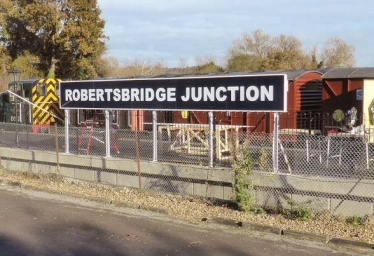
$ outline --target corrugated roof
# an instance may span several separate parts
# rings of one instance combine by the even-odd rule
[[[189,74],[181,75],[167,75],[155,76],[158,77],[187,77],[194,76],[192,77],[206,76],[220,76],[251,75],[268,75],[285,74],[287,75],[287,79],[290,81],[296,80],[298,77],[306,73],[315,72],[316,72],[322,75],[324,72],[324,70],[286,70],[288,71],[280,70],[263,70],[265,71],[245,72],[234,72],[216,73],[200,75]]]
[[[302,75],[306,74],[307,73],[318,73],[322,75],[325,72],[322,70],[275,70],[277,71],[271,70],[267,70],[262,72],[261,71],[248,73],[246,74],[253,74],[257,75],[266,74],[272,75],[270,74],[286,74],[289,81],[293,81],[297,79]]]
[[[368,78],[374,78],[374,67],[362,67],[360,68],[340,68],[330,69],[329,71],[322,75],[322,79],[332,79],[351,78],[357,78],[355,79],[363,78],[361,79]]]
[[[321,74],[322,76],[322,73],[317,70],[294,70],[292,71],[285,71],[284,73],[286,74],[289,81],[292,80],[292,81],[297,80],[298,77],[307,73],[316,72]]]
[[[36,78],[34,79],[24,79],[20,80],[17,82],[16,83],[21,84],[33,83],[39,79]],[[10,85],[16,84],[15,83],[15,82],[14,81],[10,81],[9,84]]]

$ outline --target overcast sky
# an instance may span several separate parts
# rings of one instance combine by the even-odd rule
[[[189,65],[195,64],[196,58],[213,57],[218,63],[224,63],[227,51],[235,40],[245,32],[250,33],[258,28],[275,37],[283,34],[300,38],[306,52],[315,45],[321,49],[327,40],[333,37],[337,37],[354,46],[357,66],[374,66],[374,3],[368,0],[258,0],[98,0],[99,8],[103,11],[101,16],[106,22],[105,34],[111,38],[107,43],[109,56],[115,56],[122,65],[136,60],[154,62],[160,62],[169,67],[181,66],[182,60]]]

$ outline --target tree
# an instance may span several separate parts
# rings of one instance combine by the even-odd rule
[[[234,41],[232,46],[228,51],[227,69],[231,71],[255,71],[260,69],[279,70],[310,69],[314,69],[328,67],[349,67],[355,65],[354,50],[353,46],[349,45],[342,40],[337,38],[329,39],[323,49],[321,54],[317,54],[318,50],[315,45],[310,53],[304,53],[301,41],[295,37],[281,34],[279,37],[273,37],[259,30],[256,30],[249,34],[245,33],[240,37]]]
[[[114,57],[108,56],[102,56],[98,62],[98,66],[96,69],[97,72],[99,77],[116,77],[120,76],[120,65],[118,59]]]
[[[267,66],[264,66],[265,69],[271,69],[269,70],[276,69],[284,70],[301,69],[301,61],[300,61],[303,57],[302,45],[300,40],[295,37],[291,36],[287,36],[283,34],[276,38],[275,38],[273,46],[269,48],[266,54]]]
[[[8,85],[9,79],[8,75],[9,65],[11,61],[11,60],[5,47],[1,45],[0,46],[0,92],[2,92],[8,89]]]
[[[245,33],[239,38],[234,41],[233,46],[229,50],[229,55],[234,56],[239,53],[244,53],[250,55],[256,56],[261,58],[265,58],[270,48],[272,48],[275,42],[274,38],[272,38],[270,34],[266,34],[261,30],[259,29],[254,31],[250,34]]]
[[[223,72],[223,69],[215,63],[214,58],[210,56],[206,56],[204,57],[197,57],[196,60],[197,66],[194,67],[192,71],[192,73],[197,74],[201,74],[216,73]]]
[[[262,65],[262,61],[260,57],[244,53],[236,53],[238,54],[232,56],[228,61],[227,65],[227,69],[230,71],[245,71],[260,70]]]
[[[23,78],[39,78],[44,76],[45,74],[38,69],[38,64],[40,63],[40,59],[37,56],[33,55],[26,51],[24,54],[19,56],[12,64],[20,70],[22,70],[21,74]]]
[[[51,68],[56,64],[56,76],[65,79],[82,79],[98,76],[97,70],[101,57],[106,50],[105,41],[107,39],[103,33],[105,23],[100,17],[101,12],[97,5],[97,0],[20,0],[16,1],[6,0],[0,0],[0,16],[1,38],[13,61],[27,52],[40,58],[38,68],[46,75]]]
[[[263,31],[258,29],[249,34],[247,33],[242,34],[238,39],[234,40],[232,47],[228,51],[227,69],[230,71],[253,71],[261,69],[265,63],[266,56],[270,48],[273,47],[274,39],[269,34],[265,34]]]
[[[317,57],[317,48],[315,45],[308,56],[307,54],[305,58],[306,59],[305,64],[311,69],[318,69],[322,67],[322,62],[318,62]],[[308,62],[309,64],[309,65],[307,64]]]
[[[223,72],[223,69],[217,65],[212,61],[209,62],[201,65],[196,66],[193,71],[194,74],[201,74],[216,73]]]
[[[273,37],[268,34],[266,34],[260,30],[256,30],[250,34],[244,34],[238,39],[234,41],[233,45],[229,51],[228,68],[229,70],[242,71],[246,70],[251,71],[263,69],[268,69],[272,70],[277,69],[285,70],[298,69],[304,66],[301,61],[304,57],[301,41],[298,38],[281,34],[279,37]]]
[[[119,76],[124,77],[150,77],[165,74],[167,70],[161,62],[151,63],[153,62],[147,61],[135,60],[122,67],[120,67],[118,74]]]
[[[341,39],[337,38],[330,38],[326,43],[322,51],[321,58],[321,62],[323,65],[323,67],[332,68],[351,67],[355,66],[355,60],[354,53],[355,49],[354,46],[348,44]]]

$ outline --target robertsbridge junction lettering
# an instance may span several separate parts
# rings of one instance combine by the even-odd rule
[[[209,76],[187,77],[132,79],[100,80],[70,81],[63,81],[60,85],[60,105],[62,109],[133,109],[156,110],[185,110],[218,111],[268,111],[281,112],[286,111],[286,98],[288,87],[288,83],[286,75],[267,75],[255,76],[251,75],[229,76]]]

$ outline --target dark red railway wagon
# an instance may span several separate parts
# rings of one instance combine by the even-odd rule
[[[310,122],[305,122],[311,113],[321,113],[322,93],[322,71],[316,71],[297,70],[293,71],[271,71],[247,73],[248,74],[259,75],[286,74],[289,83],[288,94],[288,112],[280,114],[280,129],[309,129],[311,125]],[[262,113],[228,112],[215,112],[215,120],[216,124],[225,124],[246,126],[248,132],[260,132],[271,133],[273,130],[273,113]],[[185,112],[177,111],[173,115],[173,122],[178,123],[208,124],[208,112],[190,111]]]
[[[209,123],[208,116],[208,112],[204,111],[175,111],[173,115],[174,122],[177,123],[201,124],[207,124]],[[241,112],[233,112],[229,111],[225,112],[217,111],[218,112],[214,112],[214,119],[216,124],[238,125],[242,125],[242,127],[245,123],[245,116],[246,115]]]
[[[323,71],[315,70],[296,70],[292,71],[286,71],[289,85],[287,104],[287,113],[280,113],[279,129],[298,129],[305,130],[316,129],[319,124],[309,122],[311,121],[310,116],[321,113],[322,97],[322,78]],[[255,125],[251,132],[266,132],[268,133],[273,131],[273,114],[268,114],[257,121],[250,118],[249,125]]]
[[[280,113],[280,129],[310,129],[310,122],[303,123],[308,113],[321,113],[322,91],[322,81],[321,77],[323,72],[319,71],[296,70],[294,71],[270,71],[246,73],[234,73],[240,75],[266,75],[287,74],[288,86],[287,113]],[[256,132],[271,133],[273,130],[273,113],[269,113],[261,112],[257,113],[224,111],[214,112],[214,119],[216,124],[231,125],[236,125],[243,126],[243,130],[250,132]],[[163,123],[208,124],[208,111],[186,111],[165,111],[158,114],[158,122]],[[147,116],[151,115],[150,111],[144,111]],[[148,116],[147,120],[148,124],[152,120]]]
[[[324,131],[325,133],[332,130],[341,131],[348,131],[355,127],[363,125],[368,128],[373,124],[369,121],[373,118],[374,106],[374,68],[370,67],[366,68],[355,68],[339,68],[331,69],[322,76],[323,86],[322,101],[323,99],[322,110],[324,114]]]
[[[265,72],[268,73],[282,73],[287,75],[288,82],[287,109],[287,113],[280,113],[279,128],[282,129],[303,129],[307,130],[311,129],[315,129],[316,124],[311,123],[309,116],[317,113],[321,113],[322,93],[322,71],[295,70],[293,71]],[[249,127],[251,132],[256,132],[269,133],[273,132],[273,125],[274,117],[273,113],[246,113],[246,125]]]

